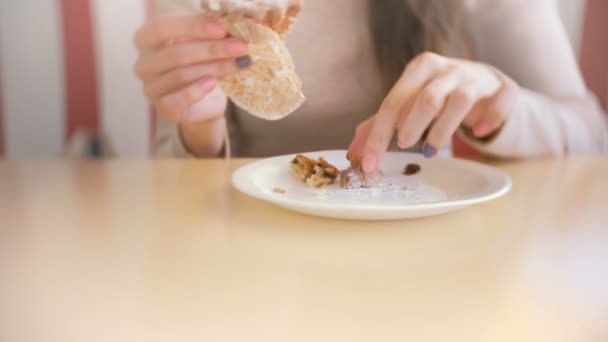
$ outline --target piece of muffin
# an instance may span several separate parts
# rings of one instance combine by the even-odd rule
[[[327,162],[322,158],[321,158],[316,161],[313,174],[305,181],[310,186],[316,188],[321,188],[334,183],[339,175],[339,170]]]
[[[322,188],[334,182],[335,178],[333,178],[327,175],[322,167],[318,165],[314,165],[314,172],[307,180],[306,178],[306,183],[310,186],[314,188]]]
[[[335,180],[339,175],[339,170],[334,166],[329,163],[323,158],[321,156],[316,162],[317,166],[319,166],[322,170],[325,176],[331,178]]]
[[[250,67],[238,73],[224,77],[219,82],[222,89],[230,98],[232,102],[254,116],[267,120],[279,120],[292,113],[304,103],[305,97],[302,92],[302,82],[296,73],[294,61],[283,40],[293,24],[300,10],[298,2],[290,3],[284,14],[273,11],[268,1],[260,0],[202,0],[202,8],[204,12],[217,17],[232,37],[242,39],[249,44],[249,55],[253,62]]]
[[[380,170],[370,173],[365,172],[362,167],[362,163],[360,158],[353,158],[351,161],[351,166],[347,169],[339,173],[339,178],[340,186],[345,189],[351,189],[370,188],[379,186],[382,183],[383,175]]]
[[[256,22],[266,26],[277,32],[283,39],[291,29],[295,22],[296,17],[298,16],[301,10],[301,2],[298,0],[200,0],[201,8],[206,12],[219,14],[224,16],[238,12],[241,16],[255,20]]]
[[[297,155],[292,161],[290,165],[290,171],[293,176],[299,180],[304,181],[311,177],[314,172],[315,161],[306,157],[302,155]]]
[[[306,157],[302,155],[297,155],[292,161],[290,165],[290,172],[298,180],[303,181],[310,186],[314,188],[322,188],[335,182],[339,175],[339,170],[322,158],[315,160]]]

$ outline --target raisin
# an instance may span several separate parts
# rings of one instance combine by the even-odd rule
[[[421,170],[421,166],[417,164],[407,164],[404,169],[403,174],[407,176],[411,176],[416,174],[420,172]]]

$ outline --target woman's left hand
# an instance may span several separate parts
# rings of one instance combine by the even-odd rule
[[[394,135],[398,133],[398,143],[400,148],[407,149],[418,143],[425,131],[429,129],[426,141],[423,146],[423,154],[427,157],[432,157],[442,148],[447,145],[458,128],[462,125],[471,129],[475,137],[481,138],[491,135],[501,127],[516,102],[520,89],[515,82],[486,65],[469,61],[449,58],[430,53],[423,53],[410,62],[401,77],[386,97],[378,113],[358,126],[355,137],[349,148],[348,158],[358,156],[363,158],[363,168],[367,173],[376,170]]]

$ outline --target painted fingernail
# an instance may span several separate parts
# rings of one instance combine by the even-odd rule
[[[366,154],[362,161],[363,170],[369,173],[375,171],[377,167],[377,156],[373,154]]]
[[[252,61],[251,57],[247,56],[242,57],[238,58],[237,57],[236,62],[237,66],[242,69],[249,67],[252,63]]]
[[[432,158],[436,153],[437,152],[436,148],[431,145],[427,143],[425,143],[422,148],[422,152],[425,157],[428,158]]]
[[[210,22],[212,23],[207,23],[206,28],[207,33],[212,37],[215,37],[220,38],[225,37],[227,33],[225,29],[218,23]]]

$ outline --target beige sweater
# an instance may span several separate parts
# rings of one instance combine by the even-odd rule
[[[606,115],[584,85],[575,57],[559,17],[555,0],[469,0],[466,15],[476,59],[496,67],[514,79],[524,88],[522,97],[500,134],[490,143],[485,144],[465,139],[471,145],[482,152],[500,157],[514,157],[519,158],[578,153],[608,153],[608,127]],[[383,98],[380,76],[375,64],[372,39],[368,31],[367,0],[304,0],[304,10],[287,43],[294,56],[298,73],[303,80],[307,101],[299,110],[287,118],[277,122],[269,122],[258,119],[237,108],[228,114],[229,135],[232,155],[257,157],[318,150],[347,148],[354,134],[356,125],[376,112]],[[160,157],[188,157],[179,136],[176,126],[159,119],[155,153]],[[158,0],[161,12],[181,13],[196,11],[193,0]]]

